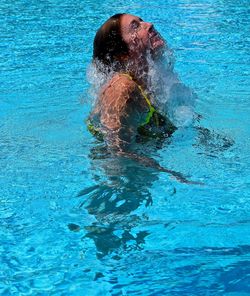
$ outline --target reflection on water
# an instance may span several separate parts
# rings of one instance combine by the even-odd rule
[[[143,213],[143,209],[147,208],[153,205],[153,200],[150,190],[154,182],[158,181],[158,174],[162,171],[158,167],[149,165],[134,159],[115,154],[108,150],[104,143],[97,143],[90,151],[89,157],[91,161],[91,169],[96,185],[84,189],[77,194],[81,199],[80,208],[85,208],[89,214],[95,216],[95,222],[85,227],[86,234],[84,238],[90,238],[95,242],[97,257],[100,258],[111,253],[114,257],[124,251],[137,250],[143,249],[145,238],[149,233],[148,231],[142,231],[134,232],[133,228],[147,220],[147,216]],[[208,156],[214,155],[215,156],[231,147],[234,142],[230,139],[206,128],[200,127],[193,127],[193,145],[197,150],[197,154],[204,154]],[[144,150],[144,154],[155,155],[158,149],[163,146],[162,142],[154,146],[147,145]],[[177,180],[186,184],[185,186],[202,186],[207,184],[190,181],[184,178],[181,173],[176,173],[181,177]],[[146,145],[144,142],[137,148],[142,156],[142,147]],[[166,179],[166,186],[172,183],[172,178]],[[172,188],[169,196],[176,192],[176,188]],[[76,231],[78,226],[72,226],[72,231]]]
[[[224,151],[228,149],[234,145],[234,140],[228,136],[227,135],[223,135],[215,131],[212,131],[207,128],[206,128],[199,126],[197,128],[196,126],[197,135],[196,140],[193,146],[203,151],[204,154],[208,155],[212,155],[215,157],[219,155],[219,153]],[[200,153],[202,152],[197,152]]]
[[[153,201],[150,192],[150,188],[157,179],[157,172],[153,169],[142,165],[131,159],[109,153],[107,149],[104,145],[100,144],[92,148],[89,156],[91,160],[93,176],[97,181],[99,178],[97,174],[99,170],[103,171],[106,180],[102,180],[98,185],[84,190],[79,193],[79,196],[85,196],[86,200],[83,201],[80,206],[85,208],[90,214],[95,216],[96,221],[84,229],[87,231],[86,237],[93,239],[95,243],[97,251],[97,255],[99,258],[108,254],[112,251],[116,253],[121,249],[127,250],[132,249],[139,249],[143,247],[144,239],[148,234],[146,231],[140,231],[132,234],[131,229],[146,217],[135,212],[141,206],[148,207],[152,205]]]

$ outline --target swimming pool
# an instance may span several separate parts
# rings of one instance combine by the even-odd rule
[[[0,147],[1,188],[0,215],[1,251],[0,290],[3,295],[249,295],[250,253],[249,213],[250,179],[250,107],[249,100],[250,92],[249,69],[250,62],[249,1],[182,0],[162,1],[114,1],[23,1],[12,2],[3,0],[0,7],[0,29],[2,38],[0,56],[1,72]],[[135,14],[153,22],[175,52],[176,61],[175,68],[183,82],[197,92],[196,112],[202,115],[200,132],[191,127],[178,130],[170,141],[157,150],[151,151],[151,156],[164,166],[183,173],[191,179],[205,182],[204,186],[182,184],[168,175],[143,166],[131,160],[111,157],[99,143],[87,132],[84,121],[91,107],[85,73],[91,58],[92,42],[96,30],[107,17],[121,11]]]

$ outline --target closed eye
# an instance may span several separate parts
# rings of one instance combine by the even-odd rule
[[[130,27],[132,30],[135,30],[139,28],[140,24],[140,22],[136,20],[135,20],[131,22]]]

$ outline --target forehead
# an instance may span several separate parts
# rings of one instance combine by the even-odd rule
[[[138,22],[142,21],[142,19],[136,16],[128,14],[123,14],[125,15],[122,15],[120,23],[121,24],[121,28],[124,29],[128,28],[130,24],[136,21],[140,21]]]

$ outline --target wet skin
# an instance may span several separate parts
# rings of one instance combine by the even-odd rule
[[[133,142],[137,133],[137,128],[147,115],[148,110],[148,106],[137,85],[141,85],[145,92],[149,93],[147,82],[147,77],[148,63],[145,55],[150,52],[156,52],[166,44],[154,28],[152,24],[143,20],[136,16],[126,14],[122,16],[120,21],[122,38],[127,43],[129,50],[129,54],[120,58],[128,64],[128,73],[134,78],[132,80],[118,72],[104,85],[100,92],[98,101],[92,114],[98,116],[102,126],[107,132],[108,141],[115,145],[120,146],[125,143],[128,144]],[[111,135],[112,139],[109,139]]]
[[[164,46],[165,43],[153,26],[152,23],[143,21],[140,17],[127,14],[121,17],[121,32],[123,40],[127,43],[130,51],[130,55],[140,56],[146,53],[147,49],[153,52],[160,48]]]
[[[120,57],[123,62],[127,62],[126,73],[130,75],[124,75],[124,69],[116,72],[100,91],[99,98],[91,116],[98,119],[105,135],[105,140],[109,147],[119,155],[133,160],[158,171],[165,172],[171,175],[180,182],[196,184],[195,182],[189,181],[180,173],[161,167],[154,159],[131,152],[136,141],[138,128],[147,116],[149,107],[142,93],[141,88],[145,92],[150,101],[150,91],[147,84],[148,78],[147,74],[149,67],[146,54],[158,53],[163,48],[165,44],[163,40],[154,28],[152,24],[144,21],[138,17],[126,14],[121,16],[120,22],[122,38],[128,46],[129,51],[128,55]]]

